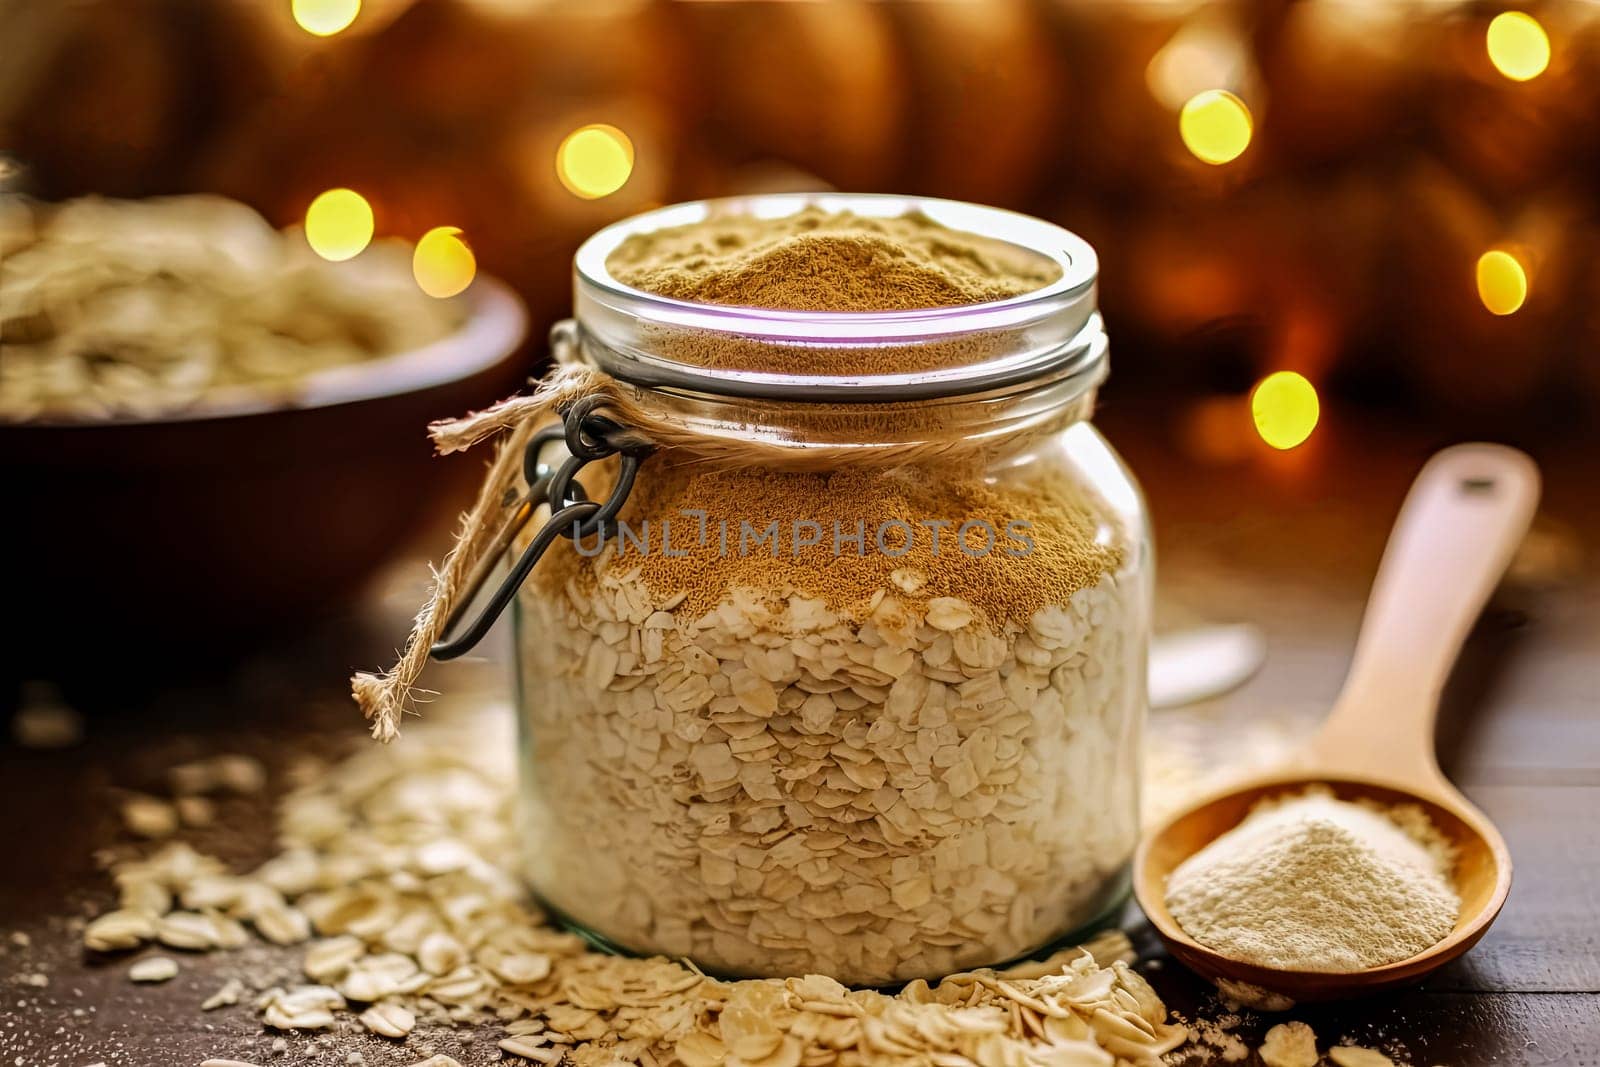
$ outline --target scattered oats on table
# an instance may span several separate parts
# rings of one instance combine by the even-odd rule
[[[236,978],[231,978],[220,988],[201,1004],[201,1010],[208,1011],[238,1004],[244,996],[246,991],[243,982]]]
[[[367,1029],[380,1036],[392,1038],[403,1038],[413,1030],[416,1020],[414,1015],[409,1009],[397,1004],[375,1004],[359,1016],[359,1020]]]
[[[124,801],[121,810],[123,821],[129,831],[143,838],[160,838],[172,835],[179,827],[178,813],[172,805],[157,798],[134,794]]]
[[[216,811],[215,804],[208,798],[201,796],[179,796],[172,803],[183,826],[195,828],[208,826],[214,822]]]
[[[599,954],[528,906],[515,867],[515,777],[506,708],[458,724],[432,723],[411,732],[403,746],[366,750],[300,786],[283,799],[277,818],[283,851],[253,872],[236,874],[177,840],[113,868],[119,885],[158,885],[171,903],[198,888],[216,907],[214,914],[122,912],[89,923],[97,944],[133,949],[181,914],[197,938],[213,919],[241,926],[266,900],[301,911],[317,937],[300,952],[310,985],[267,990],[254,1005],[269,1028],[305,1031],[346,1028],[355,1012],[370,1030],[373,1023],[474,1027],[494,1018],[504,1027],[504,1053],[552,1064],[564,1057],[578,1067],[638,1062],[699,1067],[747,1061],[765,1067],[886,1064],[898,1057],[956,1067],[1012,1063],[1151,1065],[1186,1038],[1145,981],[1127,965],[1133,955],[1121,934],[1103,934],[1084,947],[1012,969],[954,974],[938,982],[914,981],[894,996],[847,988],[824,976],[721,982],[669,961]],[[205,1003],[241,996],[244,984],[229,983]],[[464,852],[468,862],[437,867],[444,852]],[[436,1067],[456,1062],[441,1054],[422,1061]],[[274,1057],[289,1051],[287,1039],[270,1044]],[[200,952],[224,948],[209,937]]]
[[[1305,1022],[1292,1021],[1278,1024],[1268,1030],[1258,1053],[1265,1067],[1315,1067],[1319,1059],[1314,1031]]]
[[[169,957],[153,956],[135,962],[128,970],[128,976],[131,981],[141,983],[161,983],[176,977],[179,972],[179,965]]]
[[[143,943],[154,938],[156,930],[155,919],[149,914],[142,911],[118,910],[101,915],[86,926],[83,935],[84,945],[91,950],[106,952],[136,948]]]

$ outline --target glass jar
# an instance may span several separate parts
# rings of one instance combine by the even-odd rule
[[[1085,242],[1051,224],[1003,211],[939,200],[851,195],[778,195],[679,205],[620,222],[589,239],[575,257],[576,321],[558,326],[558,357],[609,373],[633,402],[676,430],[642,465],[612,538],[556,543],[518,593],[516,615],[526,876],[543,903],[583,934],[620,950],[688,957],[712,973],[765,976],[823,973],[858,986],[932,977],[1023,956],[1098,922],[1123,901],[1138,830],[1139,759],[1152,576],[1146,514],[1135,481],[1087,418],[1106,371],[1106,338],[1093,302],[1097,260]],[[778,217],[808,205],[872,216],[920,212],[952,228],[1006,241],[1054,261],[1059,280],[1011,300],[919,311],[818,314],[687,303],[619,285],[605,259],[627,236],[727,212]]]

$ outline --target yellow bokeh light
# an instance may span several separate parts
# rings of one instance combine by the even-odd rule
[[[1179,127],[1182,140],[1191,153],[1204,162],[1219,165],[1232,161],[1242,154],[1250,143],[1253,131],[1253,121],[1249,109],[1241,99],[1226,90],[1212,89],[1195,94],[1182,107],[1179,118]]]
[[[561,182],[574,195],[587,199],[595,199],[614,193],[628,181],[634,165],[634,147],[623,131],[609,125],[593,124],[576,129],[562,141],[556,153],[556,171]]]
[[[361,11],[361,0],[292,0],[291,10],[295,22],[303,29],[316,36],[331,36],[349,27]]]
[[[1532,16],[1524,12],[1513,11],[1500,14],[1491,21],[1486,31],[1486,46],[1490,60],[1500,73],[1513,81],[1527,81],[1543,73],[1548,67],[1551,57],[1550,41],[1542,25]]]
[[[413,256],[413,274],[418,285],[428,295],[438,298],[452,297],[464,291],[472,282],[477,271],[474,254],[460,235],[462,231],[455,227],[437,227],[430,230],[417,242]]]
[[[1478,294],[1485,308],[1495,315],[1510,315],[1522,307],[1528,295],[1528,277],[1522,265],[1511,253],[1500,250],[1492,250],[1479,257],[1476,266],[1476,279]]]
[[[1251,397],[1251,412],[1258,433],[1267,444],[1276,449],[1285,450],[1294,448],[1309,438],[1319,419],[1320,406],[1316,390],[1305,377],[1295,372],[1281,371],[1268,375],[1255,388]]]
[[[375,223],[373,209],[361,195],[347,188],[337,188],[322,193],[312,201],[305,215],[305,232],[308,243],[319,256],[332,261],[343,261],[356,256],[368,246],[374,234]]]

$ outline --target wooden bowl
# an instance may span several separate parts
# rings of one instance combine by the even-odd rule
[[[0,524],[0,551],[9,563],[7,647],[0,673],[23,677],[72,668],[83,674],[109,662],[136,661],[144,671],[192,660],[194,652],[225,656],[252,641],[348,606],[361,585],[481,470],[478,464],[436,460],[424,430],[429,420],[462,413],[506,393],[524,373],[518,353],[527,331],[521,301],[501,284],[480,277],[465,297],[470,310],[460,330],[424,348],[317,373],[293,401],[272,404],[238,391],[213,393],[201,407],[166,418],[0,424],[0,477],[7,520]]]

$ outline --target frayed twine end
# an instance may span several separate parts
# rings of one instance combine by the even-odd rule
[[[352,694],[367,719],[371,721],[371,736],[380,743],[388,743],[401,736],[398,724],[404,712],[394,692],[396,679],[390,674],[380,675],[367,672],[358,672],[351,679]]]

